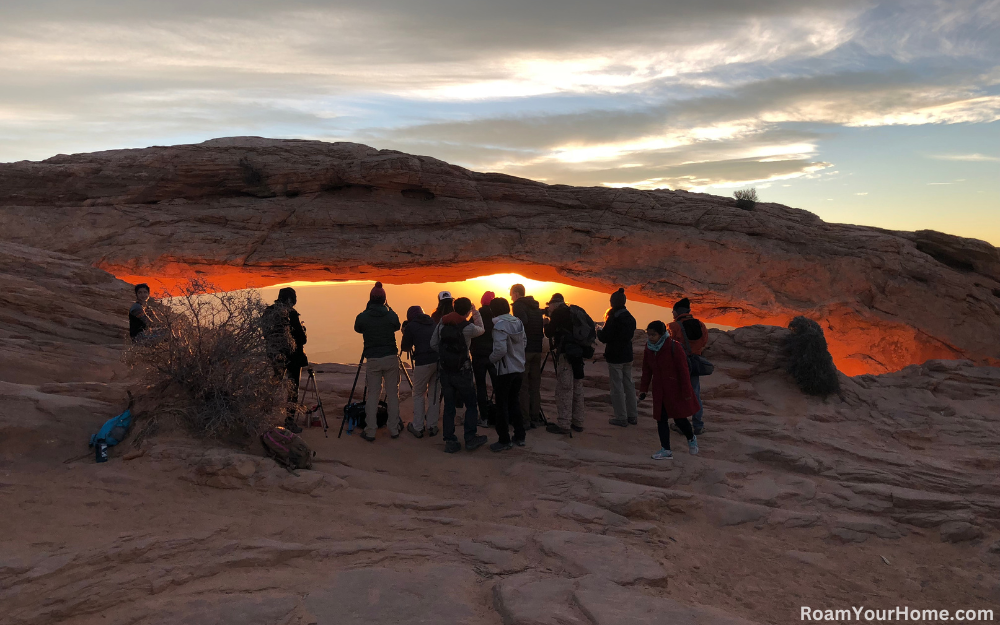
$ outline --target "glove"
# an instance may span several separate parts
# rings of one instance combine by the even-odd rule
[[[646,395],[646,393],[640,393],[638,397],[639,401],[641,401],[645,399]]]

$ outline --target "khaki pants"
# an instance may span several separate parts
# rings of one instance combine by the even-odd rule
[[[637,401],[632,373],[632,362],[615,364],[608,363],[611,402],[616,420],[623,422],[637,423]]]
[[[540,395],[541,375],[541,363],[543,359],[543,354],[539,352],[535,353],[525,353],[525,370],[519,395],[520,412],[524,426],[529,427],[531,421],[541,421]]]
[[[413,417],[412,424],[417,431],[423,430],[425,423],[428,428],[437,426],[440,409],[439,399],[440,393],[438,382],[437,362],[414,367],[412,375],[414,387],[413,392]],[[426,396],[426,412],[425,409],[425,394]]]
[[[557,371],[556,400],[558,412],[558,426],[568,429],[572,424],[583,428],[584,414],[583,379],[574,379],[572,367],[565,357],[560,357],[557,362]]]
[[[388,421],[387,426],[391,434],[398,433],[400,424],[398,391],[399,379],[399,361],[396,355],[384,357],[368,359],[366,365],[367,396],[366,401],[366,424],[365,433],[370,437],[374,437],[377,431],[377,414],[378,402],[383,389],[383,380],[388,412]]]

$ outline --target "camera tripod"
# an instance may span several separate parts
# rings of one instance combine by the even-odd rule
[[[360,375],[361,369],[365,361],[363,353],[357,367],[356,373],[348,400],[344,408],[344,414],[338,434],[339,439],[342,434],[347,420],[347,413],[350,406],[352,405],[353,397]],[[399,366],[403,373],[412,391],[413,389],[413,382],[408,372],[403,363],[401,356],[397,354],[397,359]],[[366,381],[361,402],[366,402],[367,398],[367,379]],[[349,434],[351,433],[349,428]]]
[[[301,401],[296,409],[296,413],[302,410],[305,416],[305,423],[306,427],[311,427],[313,419],[312,415],[316,412],[319,412],[325,438],[329,428],[328,423],[319,393],[314,371],[312,367],[307,367],[308,374],[307,381],[301,392]],[[312,408],[308,408],[307,402],[311,391],[316,403]]]

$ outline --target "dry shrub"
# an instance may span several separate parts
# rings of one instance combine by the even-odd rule
[[[791,374],[802,391],[808,394],[825,397],[840,390],[838,374],[828,347],[823,330],[818,323],[803,316],[797,316],[789,324],[790,335],[786,338],[782,347],[782,351],[787,371]]]
[[[258,293],[253,290],[222,292],[203,281],[190,281],[178,297],[161,297],[154,306],[158,318],[150,329],[128,348],[125,361],[141,374],[147,387],[147,398],[158,402],[161,412],[177,412],[196,435],[237,442],[247,442],[272,424],[285,401],[281,386],[267,357],[260,319],[265,307]]]
[[[737,190],[734,195],[737,207],[746,210],[753,210],[758,200],[758,196],[755,188],[747,188],[745,189]]]

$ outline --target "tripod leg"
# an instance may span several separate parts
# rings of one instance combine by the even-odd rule
[[[406,369],[400,356],[396,355],[399,362],[400,367],[410,387],[412,392],[414,388],[413,383],[411,377],[409,373]]]
[[[313,389],[317,404],[317,409],[319,410],[322,424],[324,431],[324,437],[327,437],[328,428],[329,428],[327,419],[320,395],[318,391],[318,384],[315,378],[314,372],[311,368],[309,371],[310,380],[312,381]]]

